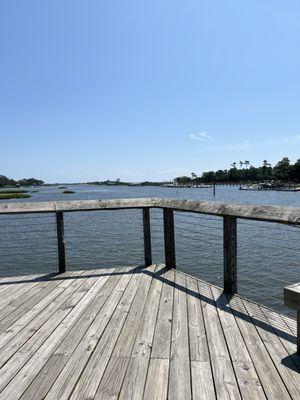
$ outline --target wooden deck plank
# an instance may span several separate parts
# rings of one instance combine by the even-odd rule
[[[38,278],[35,283],[11,279],[11,284],[24,289],[17,297],[11,296],[0,311],[0,372],[0,400],[37,400],[44,399],[69,400],[98,399],[145,400],[190,399],[196,400],[237,399],[300,399],[300,359],[295,353],[295,341],[293,329],[293,321],[271,310],[236,296],[228,299],[219,288],[175,270],[166,270],[159,266],[151,266],[146,269],[121,268],[114,270],[72,272],[48,278],[44,282]]]
[[[30,320],[36,315],[34,311],[35,311],[38,306],[38,313],[40,310],[41,304],[38,304],[43,301],[46,305],[48,300],[51,301],[56,297],[57,293],[63,290],[62,285],[64,286],[66,281],[65,278],[67,277],[71,279],[77,273],[68,273],[66,277],[62,277],[59,279],[51,279],[45,282],[43,281],[39,282],[31,291],[32,297],[28,291],[29,297],[24,296],[24,301],[20,304],[17,298],[15,302],[8,306],[9,312],[7,314],[7,310],[3,310],[2,309],[3,313],[0,312],[0,319],[2,315],[0,323],[0,334],[21,318]],[[79,275],[83,273],[82,271]],[[19,299],[22,300],[22,297]],[[12,309],[11,305],[13,305]]]
[[[143,312],[147,301],[155,268],[154,264],[146,269],[151,274],[143,274],[137,293],[133,301],[129,312],[121,331],[112,354],[103,375],[100,381],[98,375],[99,385],[95,394],[94,399],[114,399],[119,396],[119,395],[129,362],[130,357],[142,319]]]
[[[202,307],[208,343],[212,366],[216,394],[218,399],[241,399],[238,383],[234,371],[230,356],[224,336],[222,328],[210,288],[207,284],[198,280],[198,284]]]
[[[144,395],[143,400],[167,400],[168,386],[169,363],[169,359],[161,359],[151,358],[149,366],[148,376],[147,378]]]
[[[240,391],[243,399],[253,400],[256,399],[266,399],[264,392],[250,355],[244,341],[230,307],[226,296],[221,289],[211,286],[209,287],[212,293],[220,320],[232,363],[237,379]]]
[[[7,335],[8,337],[6,341],[3,340],[3,343],[0,347],[0,369],[19,349],[19,348],[31,338],[53,314],[59,310],[71,295],[84,283],[84,279],[80,280],[72,280],[66,281],[64,286],[65,290],[60,293],[55,299],[34,318],[26,325],[24,327],[21,323],[17,325],[17,329],[15,332],[13,328],[9,329]],[[14,334],[13,337],[10,333]]]
[[[127,399],[136,400],[142,399],[145,385],[150,358],[151,351],[153,344],[153,340],[158,311],[162,288],[163,283],[161,279],[157,279],[160,275],[160,271],[162,270],[163,266],[158,266],[155,271],[157,277],[152,280],[147,302],[140,327],[137,335],[123,383],[119,398],[125,400]]]
[[[29,306],[33,303],[29,301],[29,305],[24,303],[24,307],[20,310],[15,310],[19,312],[11,314],[5,318],[0,322],[1,331],[0,336],[0,349],[10,340],[15,336],[26,326],[38,316],[42,313],[44,309],[50,306],[55,301],[58,296],[62,294],[65,290],[72,282],[71,280],[67,280],[58,284],[50,285],[46,286],[45,289],[39,295],[35,300],[39,300],[30,309]],[[23,314],[21,312],[27,309],[27,311]],[[52,289],[49,293],[49,288]]]
[[[28,291],[29,293],[33,287],[39,282],[35,281],[30,281],[32,282],[18,284],[13,287],[10,287],[10,290],[1,295],[0,300],[0,311],[10,303],[18,298]]]
[[[210,358],[206,334],[205,329],[203,316],[198,288],[197,280],[187,276],[186,277],[188,316],[189,343],[190,349],[191,375],[192,396],[194,400],[206,400],[215,398],[215,394],[213,378]]]
[[[163,278],[163,285],[161,297],[159,307],[158,316],[154,334],[153,345],[151,353],[151,358],[160,358],[169,359],[170,355],[171,334],[173,313],[174,284],[174,277],[175,273],[174,270],[169,270],[164,273]]]
[[[186,289],[186,279],[185,275],[176,272],[175,279],[174,298],[173,309],[172,332],[171,346],[170,363],[169,380],[168,397],[175,400],[178,399],[187,400],[191,398],[191,387],[190,362],[188,328],[187,308]]]
[[[22,399],[39,399],[44,398],[79,344],[85,352],[90,353],[92,348],[94,348],[118,301],[126,287],[130,277],[128,274],[122,275],[123,272],[129,271],[124,268],[118,268],[109,278],[104,285],[91,302],[88,307],[69,332],[44,366],[32,382],[22,397]],[[125,283],[119,282],[122,278]]]
[[[24,304],[37,293],[47,286],[49,282],[50,281],[40,281],[31,289],[33,290],[28,291],[15,299],[12,301],[0,311],[0,320],[4,319],[6,316],[11,314],[17,309]]]
[[[192,396],[193,400],[212,400],[216,399],[216,397],[211,367],[211,363],[207,361],[191,361],[191,366],[192,388]]]
[[[15,276],[4,278],[1,280],[0,285],[0,291],[1,299],[4,294],[4,293],[8,288],[10,292],[11,291],[20,285],[27,283],[28,280],[35,281],[41,280],[43,279],[43,275],[28,275],[24,276]]]
[[[297,333],[297,324],[296,320],[293,319],[287,316],[283,315],[282,316],[282,317],[285,322],[290,329],[293,334],[296,335]]]
[[[62,310],[62,320],[57,327],[55,325],[59,319],[56,313],[54,318],[47,321],[49,323],[43,325],[42,330],[39,330],[41,342],[37,347],[36,333],[33,337],[33,340],[25,343],[26,350],[22,349],[15,354],[1,370],[0,383],[0,389],[10,381],[1,394],[7,399],[14,399],[18,396],[22,395],[37,374],[50,357],[53,352],[63,338],[85,309],[91,300],[100,289],[108,278],[108,277],[91,277],[83,284],[83,288],[75,293],[73,301]],[[49,321],[56,327],[52,330],[50,336],[47,335],[51,326]],[[48,338],[42,342],[43,336]]]
[[[126,287],[126,280],[125,285],[120,291],[121,296],[116,308],[110,303],[107,311],[108,317],[108,323],[98,341],[91,343],[91,338],[87,337],[80,345],[72,355],[63,370],[47,395],[44,399],[55,399],[60,400],[69,399],[71,394],[73,399],[94,396],[99,383],[94,377],[103,374],[124,322],[130,309],[131,304],[135,296],[142,277],[138,272],[126,276],[131,278],[129,283]]]
[[[265,329],[261,327],[264,324],[269,327],[269,322],[262,312],[259,306],[245,300],[242,301],[251,319],[254,320],[256,328],[277,370],[291,397],[295,400],[300,398],[300,374],[295,370],[295,366],[286,349],[278,337],[273,329]],[[285,365],[282,364],[282,360],[285,360]],[[259,319],[260,323],[255,322]]]
[[[291,360],[293,361],[294,367],[295,370],[300,373],[300,358],[296,351],[297,346],[296,345],[296,336],[287,325],[283,317],[279,314],[271,310],[261,306],[259,307],[266,318],[271,327],[273,328],[274,332],[282,343],[287,351]],[[290,366],[293,367],[293,365]]]
[[[8,285],[13,287],[17,284],[25,282],[29,280],[37,280],[49,276],[49,274],[28,274],[26,275],[18,275],[4,276],[0,276],[0,289],[2,289],[2,287],[6,287],[8,283],[10,284]]]
[[[23,297],[25,292],[31,292],[31,288],[32,288],[42,282],[44,282],[50,279],[50,276],[38,275],[25,275],[27,276],[16,277],[12,277],[10,281],[4,281],[0,287],[0,312],[2,312],[4,307],[6,309],[7,305],[19,298],[22,294]]]
[[[271,359],[269,354],[262,341],[241,299],[239,296],[235,296],[229,301],[232,311],[235,316],[245,343],[251,356],[260,380],[267,398],[268,399],[289,399],[291,398],[276,369]]]
[[[191,361],[210,362],[208,346],[205,329],[203,316],[198,288],[197,280],[191,277],[187,276],[187,293],[188,316],[189,339],[190,349],[190,357]]]
[[[176,271],[174,270],[167,269],[162,276],[162,280],[163,284],[159,304],[158,314],[154,332],[153,341],[147,375],[145,383],[144,396],[145,399],[166,399],[168,394],[169,371],[172,331],[173,307],[174,296],[175,276]]]

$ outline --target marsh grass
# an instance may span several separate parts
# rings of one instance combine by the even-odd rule
[[[66,194],[71,194],[75,193],[75,191],[69,190],[65,190],[61,193]]]
[[[26,193],[30,192],[28,190],[18,189],[7,189],[1,190],[0,188],[0,194],[13,194],[20,193],[24,194],[22,193]]]
[[[14,199],[23,198],[30,198],[31,196],[31,195],[24,193],[20,192],[16,192],[4,193],[0,192],[0,200]]]

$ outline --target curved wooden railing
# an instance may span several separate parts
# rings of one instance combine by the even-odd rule
[[[0,214],[42,213],[57,212],[67,212],[84,211],[103,210],[149,208],[167,208],[175,210],[220,216],[231,216],[239,218],[300,225],[300,208],[281,206],[257,205],[247,205],[187,200],[148,198],[139,198],[137,199],[92,200],[64,201],[57,201],[9,203],[0,203]]]
[[[163,209],[165,253],[165,261],[166,267],[176,267],[176,261],[174,231],[174,211],[181,211],[211,215],[223,217],[224,269],[224,290],[229,293],[237,293],[237,218],[279,223],[293,225],[300,225],[300,208],[273,206],[247,205],[231,204],[185,200],[150,198],[133,199],[95,200],[63,201],[0,203],[0,215],[6,215],[42,213],[56,213],[59,267],[59,272],[66,272],[64,232],[64,220],[63,216],[65,212],[131,209],[143,209],[144,253],[146,267],[152,263],[151,247],[150,208],[156,208]]]
[[[300,208],[276,206],[246,205],[171,199],[147,198],[134,199],[96,200],[62,201],[7,203],[0,204],[0,215],[8,215],[42,213],[54,213],[56,217],[56,226],[59,267],[59,273],[66,272],[66,262],[64,232],[64,213],[70,212],[103,210],[142,209],[144,244],[144,262],[146,267],[152,264],[150,208],[158,208],[163,210],[164,245],[165,253],[165,265],[169,268],[176,268],[176,262],[174,223],[174,211],[180,211],[218,216],[223,218],[223,261],[224,291],[229,294],[237,294],[237,218],[293,225],[300,225]],[[286,290],[286,297],[292,295],[297,297],[296,306],[293,301],[293,305],[298,311],[298,349],[300,353],[300,294],[296,293],[294,288]],[[290,301],[285,300],[288,306]]]

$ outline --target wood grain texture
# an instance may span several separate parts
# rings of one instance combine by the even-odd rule
[[[247,399],[297,400],[300,395],[299,359],[295,352],[294,321],[259,305],[249,302],[237,295],[229,298],[221,289],[176,270],[153,265],[146,268],[125,268],[71,272],[34,284],[28,279],[28,289],[6,305],[12,308],[12,319],[8,313],[2,319],[6,327],[0,334],[0,400],[64,400],[111,399],[152,400],[181,399],[186,400]],[[17,280],[12,279],[8,284],[17,285]],[[24,304],[18,303],[24,297]]]
[[[67,212],[102,210],[149,208],[169,208],[174,210],[221,216],[233,216],[240,218],[291,224],[300,224],[300,208],[295,207],[275,206],[250,205],[232,204],[212,202],[204,202],[189,200],[166,199],[150,198],[139,199],[126,199],[104,200],[61,201],[18,203],[0,203],[0,214],[41,213],[54,213],[58,211]]]
[[[233,313],[236,317],[236,320],[246,345],[250,354],[266,396],[269,399],[289,399],[291,398],[272,360],[268,351],[257,330],[257,326],[263,323],[257,318],[254,324],[249,315],[241,298],[235,295],[230,301],[230,305]]]

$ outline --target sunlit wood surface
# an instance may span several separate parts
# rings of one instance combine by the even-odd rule
[[[184,399],[300,399],[300,357],[296,356],[295,321],[261,306],[236,296],[229,300],[219,288],[175,270],[165,270],[163,266],[151,266],[147,268],[122,268],[69,272],[59,275],[10,277],[0,279],[0,399],[87,399]]]

